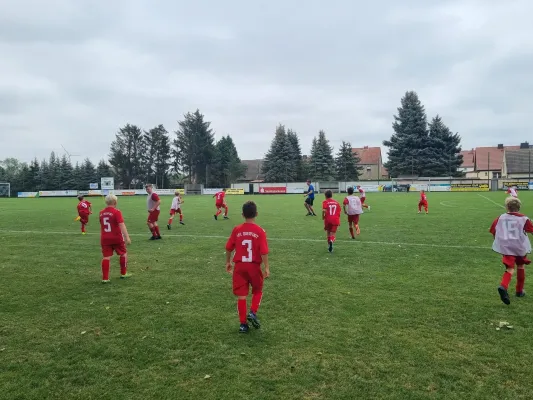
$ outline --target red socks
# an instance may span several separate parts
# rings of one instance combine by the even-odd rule
[[[102,280],[109,280],[110,262],[111,261],[107,259],[103,259],[101,264],[102,274]]]
[[[173,220],[171,217],[168,221],[168,225],[171,225]]]
[[[254,293],[252,296],[252,299],[251,310],[253,313],[257,313],[258,309],[259,309],[262,297],[262,292],[258,293]]]
[[[220,210],[221,209],[217,210],[216,215],[217,216],[218,216],[223,212]]]
[[[241,324],[245,324],[247,320],[247,304],[246,299],[238,299],[237,304],[238,311],[240,322]]]
[[[127,257],[125,256],[120,256],[120,274],[122,275],[126,275],[127,271]]]
[[[86,232],[85,228],[85,224],[82,223],[81,226],[81,232]]]
[[[160,234],[159,226],[154,226],[154,233],[157,238],[158,236],[159,238]]]
[[[224,216],[226,216],[227,218],[228,212],[228,208],[226,205],[225,210]]]
[[[327,237],[328,243],[331,242],[335,242],[335,236],[329,236]]]
[[[180,222],[184,221],[183,220],[183,214],[180,213]]]
[[[521,268],[517,269],[517,279],[516,292],[519,293],[523,292],[524,285],[525,281],[525,269],[519,269]]]
[[[352,238],[355,238],[354,233],[354,231],[352,227],[350,227],[349,230]]]
[[[507,290],[512,277],[512,276],[509,272],[505,271],[503,275],[502,280],[500,285],[506,289]]]

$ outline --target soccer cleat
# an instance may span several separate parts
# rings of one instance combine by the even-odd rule
[[[82,235],[86,235],[86,232],[82,232]]]
[[[249,328],[248,324],[244,323],[245,324],[241,324],[239,329],[239,333],[248,333],[249,329]]]
[[[129,273],[124,274],[126,275],[122,275],[121,274],[120,279],[126,279],[131,277],[133,275]]]
[[[503,303],[507,305],[511,304],[510,303],[510,300],[508,292],[503,286],[499,286],[498,288],[498,292]]]
[[[217,220],[218,220],[218,216],[216,215],[214,215],[214,219]]]
[[[314,213],[311,215],[316,217],[317,215]]]
[[[368,207],[368,211],[370,211],[371,207],[369,205]]]
[[[158,239],[154,236],[153,236],[148,240],[155,240]]]
[[[82,217],[78,216],[73,220],[77,222],[81,220],[81,218]]]
[[[516,292],[516,297],[525,297],[526,295],[527,294],[523,291],[521,292]]]
[[[313,214],[309,212],[305,215],[308,216],[312,216]]]
[[[168,224],[167,225],[168,230],[171,230],[171,226],[172,225]]]
[[[162,238],[160,235],[156,237],[155,240],[161,240]]]
[[[329,248],[328,246],[328,250],[331,254],[333,251],[333,242],[331,241],[328,242]]]
[[[185,225],[184,222],[180,221],[180,223],[179,221],[180,225]]]
[[[102,284],[105,284],[110,283],[110,280],[102,280]]]
[[[256,314],[254,312],[250,311],[247,317],[247,319],[252,325],[255,329],[259,329],[261,326],[260,322],[257,318]]]

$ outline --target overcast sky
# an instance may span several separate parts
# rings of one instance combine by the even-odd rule
[[[406,90],[417,90],[430,118],[438,112],[453,131],[461,133],[464,148],[502,143],[515,144],[531,138],[530,119],[533,109],[533,1],[469,0],[454,1],[400,0],[365,1],[345,0],[193,1],[151,0],[0,0],[0,158],[15,157],[25,160],[47,157],[52,150],[62,155],[64,146],[71,153],[97,161],[107,157],[109,145],[119,127],[129,122],[148,129],[160,123],[173,132],[184,113],[199,109],[211,123],[217,136],[231,134],[242,159],[261,158],[267,150],[278,122],[299,133],[304,153],[308,153],[313,136],[322,128],[336,149],[342,139],[350,141],[353,146],[378,146],[392,134],[392,118]]]

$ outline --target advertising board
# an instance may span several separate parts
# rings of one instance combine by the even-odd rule
[[[450,185],[451,189],[451,192],[456,192],[477,191],[489,191],[489,187],[488,183],[471,183],[467,184],[452,184]]]
[[[287,189],[284,185],[283,187],[279,186],[281,187],[260,187],[259,189],[259,193],[262,194],[285,194],[287,193]]]

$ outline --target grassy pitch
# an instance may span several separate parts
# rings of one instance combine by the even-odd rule
[[[171,197],[164,197],[161,218],[164,240],[149,242],[144,197],[118,199],[133,241],[129,249],[130,280],[119,281],[118,258],[112,261],[110,285],[101,285],[98,214],[103,199],[93,199],[94,210],[86,237],[80,234],[79,223],[74,222],[77,199],[0,199],[0,399],[241,399],[448,399],[531,398],[533,391],[533,349],[532,298],[513,299],[510,307],[502,304],[496,290],[503,272],[499,256],[490,250],[492,239],[488,230],[493,219],[503,212],[504,193],[429,193],[430,215],[417,215],[418,193],[369,193],[367,200],[373,209],[361,217],[361,237],[350,241],[346,222],[340,227],[334,254],[328,254],[320,217],[304,217],[303,196],[228,196],[230,221],[213,221],[213,198],[185,196],[183,227],[176,224],[170,232],[165,228]],[[235,300],[231,292],[231,278],[224,270],[224,244],[234,225],[241,222],[240,206],[247,198],[257,201],[260,215],[257,222],[266,229],[270,244],[271,278],[265,282],[265,294],[258,315],[263,324],[262,329],[239,336]],[[524,214],[533,213],[533,195],[521,192]],[[514,329],[495,330],[500,321],[507,321]],[[533,276],[526,279],[526,291],[533,285]]]

